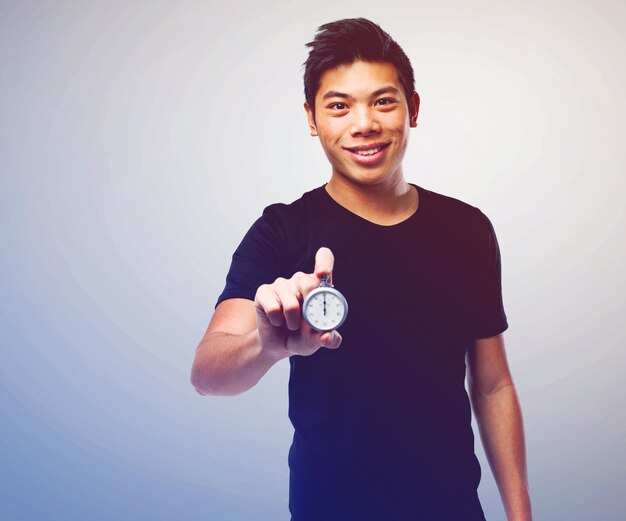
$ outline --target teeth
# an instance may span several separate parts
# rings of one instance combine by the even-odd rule
[[[359,150],[355,151],[357,154],[362,155],[372,155],[376,153],[382,149],[380,147],[376,147],[378,148],[375,148],[367,150]]]

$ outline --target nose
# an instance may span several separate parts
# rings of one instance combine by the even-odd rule
[[[380,125],[377,120],[375,112],[366,107],[359,107],[352,111],[353,120],[352,122],[350,131],[352,136],[366,136],[378,133],[381,130]]]

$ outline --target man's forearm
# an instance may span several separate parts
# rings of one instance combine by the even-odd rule
[[[272,365],[288,355],[275,349],[266,349],[262,346],[256,329],[242,335],[235,335],[221,332],[210,335],[198,346],[192,369],[191,378],[192,383],[198,392],[204,395],[234,395],[242,393],[254,386],[269,369]]]
[[[503,502],[508,520],[513,521],[528,521],[532,519],[528,485],[523,424],[521,410],[514,385],[510,384],[500,388],[489,394],[472,394],[472,404],[477,421],[483,445]]]

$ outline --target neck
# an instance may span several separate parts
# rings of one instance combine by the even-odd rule
[[[417,210],[418,202],[418,193],[404,178],[401,173],[398,177],[388,182],[372,185],[357,183],[340,174],[333,172],[330,180],[325,187],[329,195],[338,203],[354,213],[371,221],[381,224],[393,224],[409,216]]]

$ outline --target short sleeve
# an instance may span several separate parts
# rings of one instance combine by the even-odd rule
[[[481,212],[481,224],[478,243],[480,247],[479,262],[476,268],[476,298],[474,302],[475,308],[473,330],[472,336],[476,339],[492,337],[501,333],[509,327],[503,303],[501,276],[501,259],[498,241],[491,221]]]
[[[261,216],[252,225],[233,254],[224,289],[218,298],[215,307],[224,300],[231,298],[242,298],[254,300],[258,287],[264,284],[274,282],[276,278],[285,274],[286,259],[285,254],[285,234],[277,211],[281,204],[277,203],[266,208]]]

